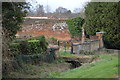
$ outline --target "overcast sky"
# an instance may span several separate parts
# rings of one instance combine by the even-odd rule
[[[86,1],[87,2],[91,0],[26,0],[29,2],[33,5],[34,9],[36,5],[39,4],[43,5],[44,6],[49,5],[51,9],[52,12],[56,10],[55,9],[61,6],[62,7],[67,8],[67,9],[72,11],[72,13],[74,9],[77,8],[81,8],[82,9],[85,5]]]

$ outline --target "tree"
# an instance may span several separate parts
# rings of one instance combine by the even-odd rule
[[[16,35],[17,31],[21,29],[21,23],[22,23],[24,18],[22,17],[25,17],[27,13],[27,9],[29,8],[27,3],[23,3],[19,2],[20,3],[12,2],[7,3],[9,2],[3,2],[2,5],[2,9],[3,7],[2,12],[2,30],[3,34],[2,32],[3,36],[3,41],[6,42],[10,41],[15,38],[15,33]]]
[[[71,10],[68,10],[66,13],[69,15],[72,13]]]
[[[49,5],[45,6],[46,12],[46,13],[50,13],[51,9],[51,8]]]
[[[84,19],[80,17],[75,17],[77,18],[70,19],[65,22],[68,24],[68,27],[72,37],[77,37],[81,38],[82,34],[82,27],[85,21]]]
[[[100,31],[104,31],[105,33],[103,37],[105,46],[107,48],[120,49],[120,31],[119,27],[120,25],[118,21],[118,18],[120,14],[119,12],[120,10],[119,6],[120,8],[120,2],[111,2],[113,3],[105,2],[100,2],[102,3],[98,2],[94,3],[95,2],[90,2],[87,6],[85,10],[85,12],[86,18],[85,16],[86,24],[86,31],[87,35],[95,35],[95,33]]]
[[[38,4],[36,7],[37,7],[36,11],[36,15],[39,16],[44,16],[44,12],[45,14],[43,5]]]
[[[75,13],[80,13],[81,9],[82,8],[76,8],[72,11]]]
[[[56,13],[66,13],[68,10],[67,9],[62,7],[58,7],[56,10]]]
[[[22,23],[24,18],[22,17],[25,17],[27,13],[27,9],[29,8],[27,3],[22,3],[8,2],[10,3],[6,2],[3,2],[2,5],[2,26],[4,34],[8,37],[8,35],[11,39],[15,37],[15,33],[16,34],[18,30],[20,30],[21,26],[21,22]]]
[[[27,13],[27,9],[29,8],[27,3],[23,2],[25,3],[21,2],[17,3],[15,2],[3,2],[2,5],[2,48],[3,60],[1,61],[5,61],[7,59],[8,61],[9,57],[8,53],[9,48],[8,44],[12,41],[11,40],[15,38],[15,33],[16,35],[17,31],[21,29],[21,23],[22,23],[24,19],[23,17],[25,17]],[[3,74],[5,70],[6,73],[7,72],[9,71],[6,71],[11,69],[5,68],[7,69],[3,69]],[[4,67],[8,67],[6,64]],[[7,64],[9,64],[8,62]]]

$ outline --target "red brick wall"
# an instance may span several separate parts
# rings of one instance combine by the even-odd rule
[[[90,36],[90,40],[95,40],[99,39],[98,36]]]

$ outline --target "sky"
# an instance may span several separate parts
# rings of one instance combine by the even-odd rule
[[[67,8],[67,9],[72,11],[72,13],[75,8],[79,8],[82,9],[85,5],[85,3],[91,1],[89,0],[28,0],[26,1],[30,2],[33,7],[34,10],[36,8],[34,7],[38,4],[40,4],[44,6],[49,5],[50,6],[50,10],[53,12],[54,12],[56,8],[61,7]]]

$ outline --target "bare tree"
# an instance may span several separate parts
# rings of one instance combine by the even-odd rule
[[[35,11],[31,10],[29,10],[27,14],[27,16],[36,16],[35,13]]]
[[[81,9],[82,8],[76,8],[72,11],[75,13],[80,13]]]
[[[71,10],[69,10],[65,13],[70,14],[72,13]]]
[[[85,9],[83,8],[80,12],[80,14],[79,12],[80,17],[85,18]]]
[[[36,13],[37,16],[44,16],[44,12],[45,14],[44,9],[43,5],[38,4],[37,6]]]
[[[56,10],[56,13],[66,13],[68,10],[67,9],[62,7],[58,7]]]
[[[46,13],[50,13],[51,11],[51,7],[48,5],[45,6]]]

